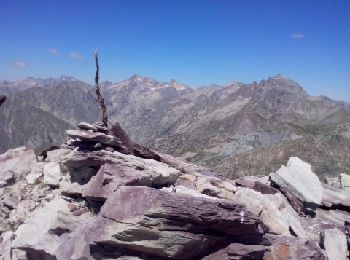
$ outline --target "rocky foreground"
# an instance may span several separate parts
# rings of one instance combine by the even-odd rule
[[[22,147],[8,151],[0,156],[0,259],[42,260],[61,259],[213,259],[332,259],[337,260],[348,259],[350,220],[350,193],[322,183],[311,170],[311,166],[295,157],[290,158],[288,164],[265,178],[245,177],[233,181],[223,178],[205,168],[189,164],[167,155],[158,154],[132,142],[118,124],[109,129],[96,125],[80,123],[77,130],[67,130],[68,138],[64,144],[37,155],[31,150]]]

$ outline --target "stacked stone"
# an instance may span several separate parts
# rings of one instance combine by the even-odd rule
[[[83,122],[77,125],[78,130],[67,130],[66,132],[68,136],[66,143],[67,148],[77,148],[83,151],[91,151],[106,150],[111,152],[116,151],[120,152],[124,154],[130,154],[146,159],[154,159],[159,161],[161,157],[154,152],[146,148],[132,142],[126,133],[118,123],[116,123],[109,129],[103,126],[96,124],[91,124]]]

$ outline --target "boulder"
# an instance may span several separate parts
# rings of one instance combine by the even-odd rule
[[[282,166],[277,172],[270,175],[271,182],[278,188],[285,187],[289,190],[299,199],[303,202],[306,207],[314,208],[321,205],[322,199],[322,195],[323,189],[320,181],[316,174],[313,173],[311,169],[311,165],[303,161],[296,157],[291,157],[288,162],[286,166]]]
[[[47,151],[47,156],[46,161],[51,162],[64,162],[70,159],[74,156],[74,151],[71,149],[66,149],[62,148],[60,149],[56,149],[51,151]]]
[[[287,186],[285,186],[283,181],[277,175],[273,174],[271,176],[270,174],[271,183],[274,187],[280,191],[287,199],[290,205],[299,213],[309,213],[308,209],[307,209],[305,204],[301,197],[296,194],[295,194],[293,190]]]
[[[62,178],[62,174],[60,165],[56,162],[50,162],[44,165],[44,176],[43,183],[52,186],[58,186],[58,185]]]
[[[240,188],[235,194],[235,202],[244,204],[248,210],[260,216],[261,221],[268,227],[271,232],[281,235],[292,236],[291,231],[299,237],[306,238],[306,233],[299,220],[298,215],[295,211],[289,204],[283,195],[279,193],[273,194],[263,194],[247,188]]]
[[[327,255],[329,260],[344,260],[348,259],[348,252],[346,235],[343,232],[336,228],[332,229],[326,229],[321,232],[320,241],[321,246],[325,249]]]
[[[211,249],[226,240],[249,243],[253,243],[262,239],[263,231],[261,223],[256,215],[248,211],[243,205],[212,201],[154,189],[148,187],[128,186],[121,187],[109,197],[101,209],[100,215],[90,233],[94,242],[100,245],[104,244],[161,257],[168,257],[176,259],[191,259],[208,254]],[[240,216],[244,211],[244,217]]]

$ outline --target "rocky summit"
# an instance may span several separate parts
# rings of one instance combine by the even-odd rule
[[[257,259],[321,259],[340,260],[349,258],[350,193],[321,182],[311,169],[310,165],[295,157],[290,158],[287,165],[266,177],[244,177],[234,180],[224,178],[206,168],[190,164],[165,154],[156,153],[132,142],[118,123],[110,129],[81,122],[76,129],[67,131],[68,138],[60,147],[52,147],[36,155],[33,150],[22,147],[10,150],[0,156],[0,260],[16,260],[118,259],[204,259],[208,260]]]

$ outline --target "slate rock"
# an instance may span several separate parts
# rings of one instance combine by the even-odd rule
[[[123,186],[111,195],[101,209],[100,216],[93,230],[93,240],[98,244],[107,244],[135,251],[141,251],[152,255],[177,259],[191,259],[206,254],[214,246],[226,239],[251,243],[261,240],[264,233],[261,223],[256,215],[248,211],[243,205],[212,201],[159,190],[146,187],[130,186]],[[245,213],[242,220],[241,212]]]
[[[66,130],[67,135],[71,138],[75,139],[77,138],[83,141],[90,142],[102,143],[103,144],[113,146],[120,146],[121,142],[111,135],[108,135],[103,133],[86,131],[87,130]]]

